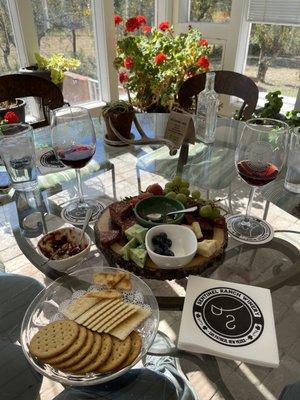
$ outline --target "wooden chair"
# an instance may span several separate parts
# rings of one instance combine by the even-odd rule
[[[52,82],[37,76],[18,74],[12,74],[0,76],[0,102],[17,98],[31,97],[36,97],[41,98],[44,120],[32,123],[32,128],[37,128],[49,125],[49,111],[63,106],[64,104],[63,96],[61,90]]]
[[[244,102],[239,111],[238,116],[246,120],[250,118],[255,109],[258,98],[258,89],[253,80],[244,75],[231,71],[215,71],[215,89],[217,93],[224,94],[241,98]],[[187,79],[182,85],[179,90],[178,97],[179,105],[185,109],[190,110],[195,99],[196,103],[197,108],[197,95],[205,89],[206,76],[206,72]]]

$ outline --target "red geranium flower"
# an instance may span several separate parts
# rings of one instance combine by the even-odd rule
[[[17,123],[19,122],[19,118],[17,114],[16,116],[16,113],[12,111],[7,111],[9,112],[6,112],[3,118],[3,119],[8,121],[10,123]]]
[[[132,32],[139,28],[139,24],[140,25],[136,17],[132,17],[134,18],[129,18],[126,22],[125,26],[125,30],[128,32]]]
[[[144,34],[145,33],[150,33],[152,31],[152,27],[148,25],[144,25],[142,30]]]
[[[170,26],[168,21],[164,21],[159,24],[159,29],[163,31],[164,31],[168,29],[169,29]]]
[[[155,59],[155,63],[158,65],[165,61],[167,58],[167,56],[162,52],[161,52],[157,54],[154,59]]]
[[[114,19],[115,25],[119,25],[123,20],[121,16],[117,15],[114,15]]]
[[[139,15],[137,16],[136,17],[137,22],[139,25],[140,26],[147,23],[146,20],[145,16],[141,15]]]
[[[203,38],[199,40],[199,45],[202,46],[208,46],[208,40]]]
[[[127,69],[132,69],[133,65],[134,65],[134,61],[133,58],[129,57],[126,57],[124,60],[124,67]]]
[[[122,84],[126,83],[128,81],[129,77],[127,73],[128,72],[120,72],[119,75],[119,82]]]
[[[199,58],[197,62],[197,65],[205,70],[208,70],[209,66],[209,60],[207,56],[203,56]]]

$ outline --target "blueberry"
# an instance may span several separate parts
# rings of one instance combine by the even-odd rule
[[[171,239],[167,238],[165,242],[168,247],[170,248],[172,246],[172,242]]]
[[[153,250],[156,254],[163,255],[164,255],[164,251],[161,247],[157,246],[155,246]]]
[[[172,252],[169,248],[168,251],[167,249],[164,253],[164,255],[169,256],[174,256],[173,250]]]
[[[155,235],[154,237],[153,235],[152,241],[153,245],[159,245],[161,242],[162,241],[160,235]]]
[[[166,233],[165,232],[161,232],[159,235],[164,242],[167,238],[168,238]]]

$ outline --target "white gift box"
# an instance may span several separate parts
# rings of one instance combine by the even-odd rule
[[[278,367],[279,359],[271,295],[268,289],[246,285],[210,279],[193,276],[189,276],[182,317],[177,348],[195,353],[204,353],[222,357],[251,363],[269,367]]]

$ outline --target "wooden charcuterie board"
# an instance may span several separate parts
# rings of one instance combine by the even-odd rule
[[[151,259],[147,257],[144,268],[141,268],[132,261],[127,261],[123,259],[120,253],[120,249],[126,244],[125,240],[120,240],[109,247],[105,248],[101,245],[100,238],[102,232],[114,229],[110,216],[108,207],[101,215],[95,225],[95,238],[97,247],[104,255],[111,266],[122,268],[149,279],[167,280],[183,278],[191,274],[201,275],[208,269],[214,269],[222,263],[227,245],[228,237],[226,225],[224,228],[214,227],[213,232],[208,236],[204,235],[204,239],[215,239],[218,244],[218,248],[212,257],[208,258],[198,255],[196,255],[190,263],[183,267],[175,269],[163,269],[153,263]]]

